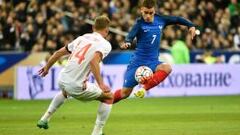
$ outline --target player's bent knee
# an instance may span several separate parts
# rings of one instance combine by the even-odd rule
[[[168,74],[170,74],[172,72],[172,68],[170,64],[164,63],[165,64],[161,64],[158,69],[158,70],[162,70],[166,72]]]
[[[166,70],[169,75],[172,71],[172,68],[170,64],[166,64]]]

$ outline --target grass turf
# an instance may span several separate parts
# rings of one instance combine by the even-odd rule
[[[180,97],[160,98],[128,99],[114,105],[111,115],[105,129],[105,134],[108,135],[240,135],[240,96],[218,96],[214,97]],[[98,105],[98,102],[83,103],[73,99],[67,101],[54,115],[49,124],[50,128],[46,130],[36,128],[36,123],[51,101],[48,100],[42,101],[27,101],[5,100],[0,100],[0,135],[90,135],[92,129],[94,124]]]

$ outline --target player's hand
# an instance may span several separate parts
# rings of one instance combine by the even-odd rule
[[[120,46],[121,49],[128,49],[131,45],[131,43],[127,42],[123,43],[121,43]]]
[[[195,27],[191,27],[190,26],[189,31],[191,35],[191,39],[193,40],[196,34],[196,28]]]
[[[38,73],[41,77],[45,77],[48,73],[48,71],[49,69],[45,66],[41,68],[38,72]]]
[[[102,90],[102,91],[106,93],[111,91],[109,87],[108,86],[104,84],[100,84],[99,86]]]

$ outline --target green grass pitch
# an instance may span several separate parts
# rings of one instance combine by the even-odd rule
[[[110,117],[105,127],[105,134],[108,135],[240,135],[240,96],[220,96],[212,97],[179,97],[159,98],[129,99],[122,101],[114,106]],[[50,100],[40,101],[26,101],[4,100],[0,100],[0,135],[90,135],[92,129],[95,121],[98,102],[83,103],[73,99],[66,102],[55,114],[52,118],[49,124],[50,128],[46,130],[36,128],[36,123],[49,104]]]

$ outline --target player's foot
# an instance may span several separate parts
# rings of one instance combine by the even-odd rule
[[[48,123],[47,121],[39,120],[37,123],[37,127],[45,129],[48,129],[49,128]]]
[[[99,127],[95,125],[94,129],[91,135],[104,135],[103,130],[102,132],[102,128],[99,128]]]
[[[97,135],[106,135],[103,133],[99,134]],[[94,135],[96,134],[91,134]]]
[[[134,95],[139,98],[143,98],[145,96],[146,90],[143,88],[139,89],[136,93],[135,91]]]

